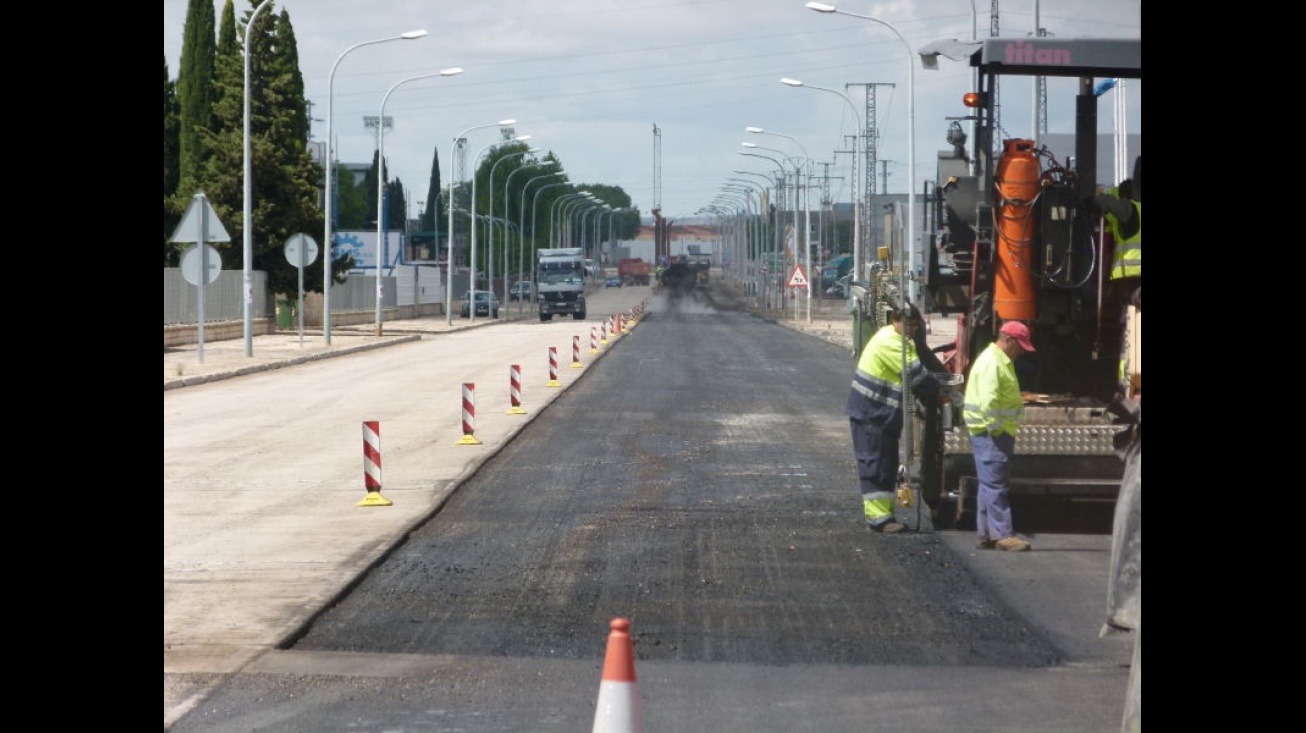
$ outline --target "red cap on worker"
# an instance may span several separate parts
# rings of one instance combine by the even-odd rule
[[[1000,333],[1015,339],[1024,350],[1030,352],[1036,351],[1030,339],[1030,331],[1026,325],[1017,321],[1009,321],[1000,328]]]

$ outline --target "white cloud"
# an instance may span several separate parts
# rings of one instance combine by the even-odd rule
[[[831,93],[785,87],[778,79],[791,77],[846,93],[860,115],[865,112],[864,83],[878,82],[875,101],[880,139],[879,161],[887,161],[887,192],[904,192],[907,181],[907,51],[888,29],[855,17],[814,13],[800,0],[487,0],[472,3],[317,1],[277,0],[275,10],[287,9],[295,28],[305,86],[316,119],[327,116],[329,70],[352,45],[424,27],[430,34],[422,40],[376,44],[354,50],[338,66],[334,86],[334,129],[339,160],[370,161],[376,144],[361,117],[378,114],[384,92],[401,79],[456,65],[467,69],[461,76],[413,81],[393,91],[385,109],[395,123],[384,139],[389,166],[418,200],[425,196],[433,153],[438,148],[444,181],[452,178],[451,142],[458,131],[509,117],[518,119],[517,131],[560,158],[572,181],[622,186],[645,214],[654,206],[654,123],[661,129],[661,200],[666,215],[685,217],[708,204],[734,169],[766,172],[773,164],[737,154],[745,140],[801,155],[798,146],[783,137],[750,135],[743,128],[753,125],[790,135],[836,179],[849,177],[848,137],[857,129],[846,101]],[[988,2],[904,0],[877,2],[838,2],[841,9],[891,22],[914,50],[936,39],[970,37],[973,6],[981,37],[989,34]],[[916,67],[916,180],[933,179],[935,151],[945,148],[946,119],[965,113],[958,100],[971,84],[969,67],[945,60],[935,72]],[[1042,0],[1039,24],[1054,36],[1138,37],[1141,32],[1140,0]],[[1014,137],[1030,134],[1032,86],[1027,78],[1008,78],[1001,87],[1004,128]],[[177,73],[188,0],[164,0],[165,55],[172,75]],[[1073,84],[1049,80],[1049,131],[1073,130]],[[1003,10],[999,19],[1002,36],[1025,37],[1034,24],[1030,8]],[[1141,131],[1141,81],[1130,82],[1129,131]],[[497,137],[489,127],[471,134],[468,158]],[[1111,130],[1111,102],[1100,104],[1099,127]],[[831,191],[848,193],[847,180],[833,180]],[[313,125],[315,139],[326,137],[326,123]],[[251,4],[236,2],[238,20]],[[225,0],[215,0],[215,18],[219,18]]]

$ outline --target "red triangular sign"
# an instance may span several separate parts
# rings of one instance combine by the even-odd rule
[[[801,264],[797,264],[794,268],[787,284],[790,287],[805,287],[809,284],[807,278],[802,268]]]

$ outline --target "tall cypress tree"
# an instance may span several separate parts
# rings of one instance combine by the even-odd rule
[[[424,232],[434,232],[443,231],[441,225],[442,217],[439,215],[447,210],[442,204],[441,176],[438,145],[434,149],[431,175],[428,187],[425,206],[421,216],[419,228]]]
[[[190,183],[198,179],[205,157],[205,149],[201,139],[201,131],[210,128],[212,113],[212,88],[215,58],[214,11],[212,0],[190,0],[184,27],[184,36],[177,85],[179,109],[179,179],[183,187],[190,187]],[[190,196],[194,191],[182,191]]]
[[[179,113],[176,95],[176,85],[169,75],[167,59],[164,55],[164,118],[163,122],[164,172],[164,242],[163,258],[165,267],[176,266],[179,258],[175,246],[169,240],[179,221],[179,216],[169,205],[169,198],[173,196],[177,190],[179,178]]]
[[[406,194],[401,180],[397,177],[386,184],[386,209],[387,213],[386,230],[392,232],[405,232],[407,228],[407,211]]]

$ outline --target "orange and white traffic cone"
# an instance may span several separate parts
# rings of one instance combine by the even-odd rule
[[[629,634],[630,622],[623,618],[614,618],[610,623],[611,629],[608,641],[592,733],[642,733],[642,721],[633,656],[633,645]]]

